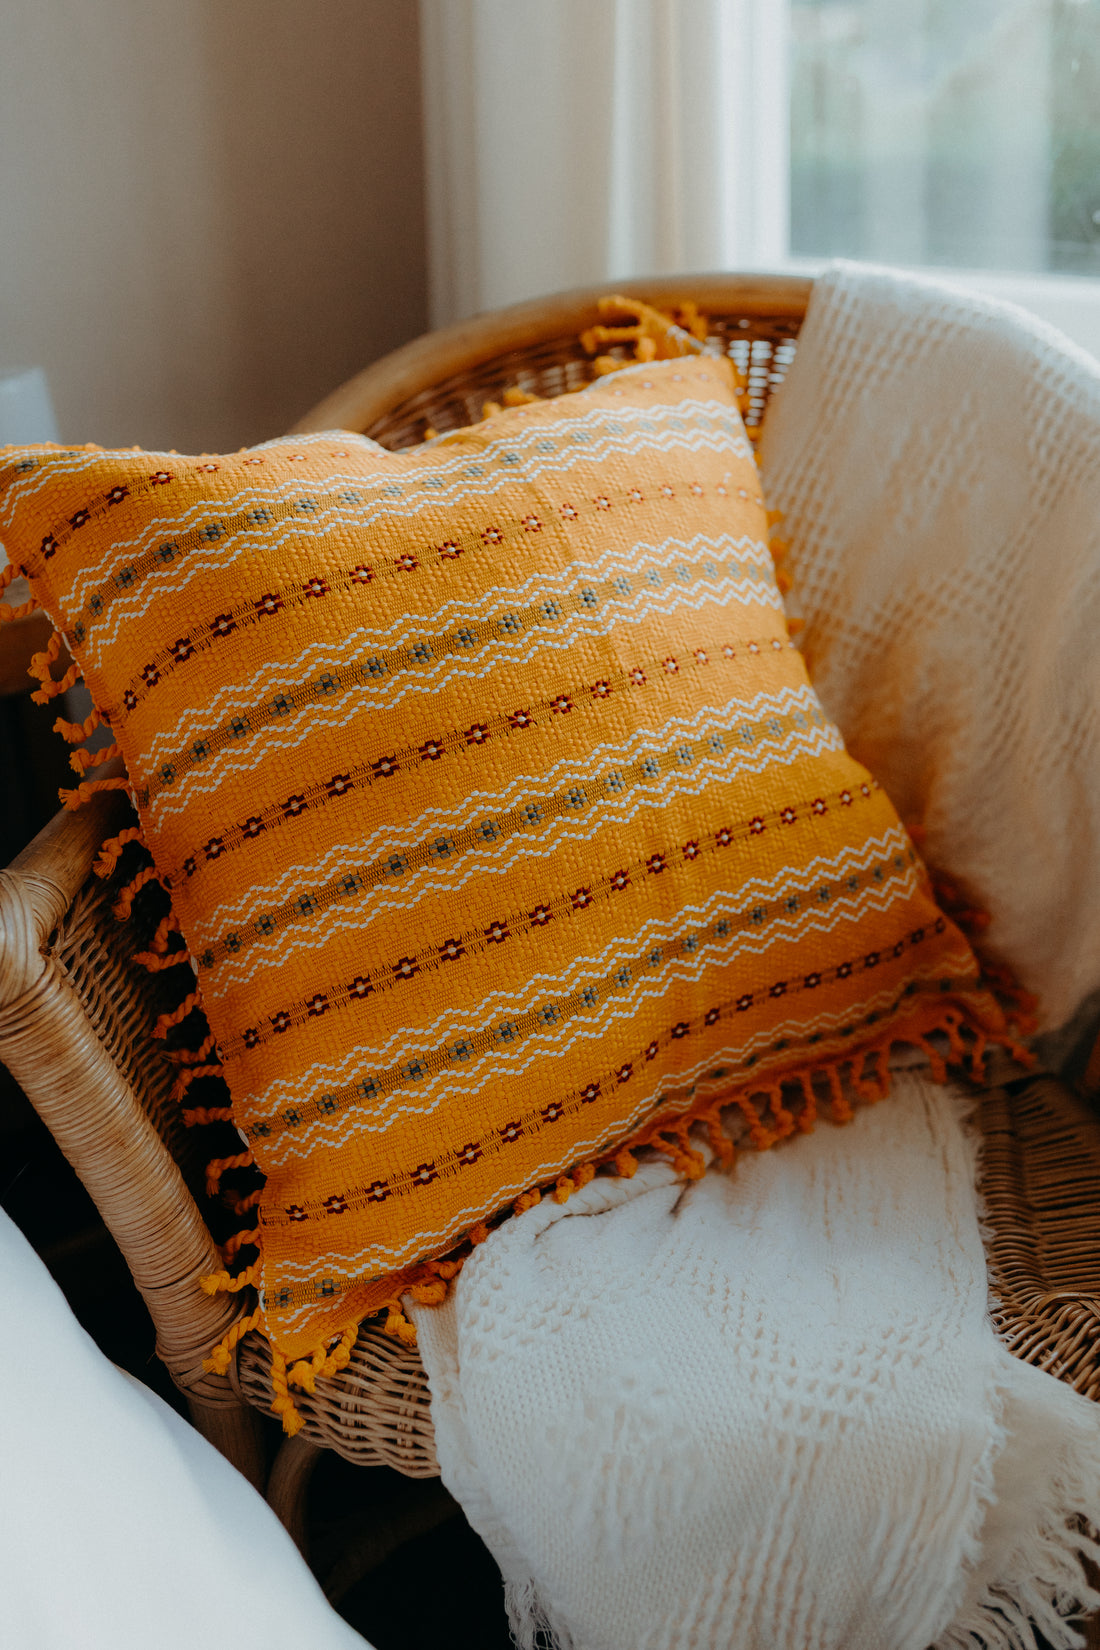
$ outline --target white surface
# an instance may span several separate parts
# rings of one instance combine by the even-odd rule
[[[5,1350],[0,1372],[0,1645],[20,1650],[192,1650],[224,1640],[240,1650],[271,1650],[303,1644],[319,1650],[364,1650],[365,1642],[331,1610],[286,1532],[259,1496],[227,1462],[156,1395],[109,1364],[77,1323],[49,1274],[6,1215],[0,1212],[0,1342]]]
[[[927,826],[929,859],[961,879],[993,919],[987,941],[1039,998],[1045,1026],[1056,1026],[1100,981],[1100,651],[1100,363],[1024,313],[990,299],[874,267],[840,264],[817,281],[793,366],[768,415],[762,457],[765,496],[784,516],[796,608],[808,620],[802,641],[815,687],[852,750],[881,780],[905,821]]]
[[[970,1152],[952,1094],[916,1071],[895,1074],[895,1094],[842,1128],[830,1126],[684,1187],[663,1163],[643,1166],[633,1181],[596,1179],[561,1208],[549,1201],[498,1229],[470,1258],[445,1306],[415,1309],[444,1480],[502,1566],[518,1644],[532,1650],[540,1626],[571,1650],[924,1650],[930,1644],[1034,1647],[1021,1612],[1030,1611],[1056,1648],[1083,1642],[1050,1611],[1058,1593],[1087,1597],[1068,1523],[1076,1511],[1100,1515],[1100,1411],[1053,1379],[1010,1358],[990,1329]]]

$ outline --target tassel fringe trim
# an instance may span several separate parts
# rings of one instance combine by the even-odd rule
[[[949,1063],[962,1067],[980,1082],[989,1045],[1003,1046],[1024,1068],[1034,1065],[1033,1058],[1012,1033],[1020,1015],[1009,1013],[1009,1028],[987,1024],[977,1013],[954,1004],[921,1009],[856,1054],[827,1058],[810,1067],[759,1079],[734,1093],[724,1092],[659,1116],[614,1150],[576,1167],[544,1187],[531,1187],[491,1221],[479,1221],[446,1259],[429,1261],[402,1275],[394,1294],[363,1312],[339,1336],[288,1367],[285,1356],[273,1347],[272,1407],[291,1436],[305,1423],[289,1389],[294,1386],[312,1395],[316,1380],[337,1373],[349,1361],[360,1321],[377,1317],[382,1332],[408,1347],[416,1345],[416,1330],[400,1303],[404,1293],[425,1307],[441,1304],[469,1255],[500,1223],[538,1205],[545,1195],[562,1204],[601,1171],[632,1178],[638,1167],[637,1151],[647,1148],[661,1153],[684,1180],[699,1180],[708,1165],[694,1132],[701,1129],[720,1163],[728,1169],[745,1146],[765,1151],[795,1134],[812,1132],[824,1106],[835,1124],[851,1122],[855,1110],[844,1088],[845,1078],[858,1099],[871,1105],[890,1092],[889,1053],[899,1044],[916,1047],[926,1055],[935,1081],[947,1081]],[[231,1238],[221,1251],[227,1267],[199,1281],[208,1293],[235,1292],[261,1282],[262,1254],[234,1275],[227,1266],[241,1248],[260,1244],[260,1227],[250,1227]],[[207,1191],[214,1195],[225,1172],[253,1164],[251,1151],[214,1161],[207,1170]],[[235,1341],[228,1337],[215,1347],[205,1367],[226,1369]],[[739,1114],[745,1127],[742,1140],[735,1143],[722,1124],[731,1110]],[[228,1199],[241,1215],[257,1206],[261,1192]],[[227,1107],[184,1115],[195,1122],[226,1120]],[[246,1320],[251,1328],[262,1321],[259,1310]],[[194,1064],[185,1070],[197,1073],[205,1068]]]
[[[32,595],[26,603],[14,605],[5,601],[0,601],[0,623],[8,623],[27,616],[39,608],[38,600]],[[0,593],[6,590],[16,578],[22,576],[14,564],[8,563],[0,572]]]

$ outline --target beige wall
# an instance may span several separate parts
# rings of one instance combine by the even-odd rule
[[[426,293],[416,0],[0,0],[0,366],[40,363],[47,368],[63,440],[221,451],[275,435],[342,379],[426,326]]]

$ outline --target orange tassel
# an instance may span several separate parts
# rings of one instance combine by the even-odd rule
[[[294,1436],[304,1424],[303,1418],[290,1397],[287,1380],[287,1364],[285,1356],[277,1350],[273,1349],[272,1365],[270,1378],[274,1396],[271,1406],[273,1412],[281,1417],[284,1432],[289,1436]]]
[[[197,1050],[182,1049],[171,1051],[165,1051],[164,1058],[173,1064],[194,1066],[203,1064],[216,1045],[216,1040],[214,1035],[211,1031]]]
[[[10,622],[28,615],[40,606],[33,594],[27,602],[14,606],[6,602],[0,601],[0,623]],[[8,563],[0,572],[0,592],[6,590],[15,579],[20,576],[14,564]]]
[[[81,674],[81,667],[74,662],[60,679],[54,680],[51,675],[51,667],[59,656],[63,643],[62,635],[56,628],[52,634],[45,650],[34,655],[28,668],[28,674],[41,683],[41,687],[31,694],[32,701],[39,704],[45,704],[66,691],[75,684]]]
[[[85,781],[72,790],[59,789],[59,797],[65,810],[74,811],[89,801],[92,796],[100,792],[115,790],[128,791],[128,782],[126,778],[120,777],[91,781]]]
[[[817,1114],[817,1096],[810,1073],[803,1071],[798,1074],[804,1097],[804,1104],[798,1119],[798,1127],[801,1132],[807,1133],[812,1131]]]
[[[114,837],[104,842],[93,867],[98,878],[105,879],[112,874],[125,847],[134,842],[144,843],[144,834],[139,826],[127,828]]]
[[[159,1040],[165,1039],[172,1028],[181,1024],[192,1010],[199,1006],[199,993],[195,991],[188,994],[175,1010],[159,1015],[154,1025],[152,1035]]]
[[[233,1191],[223,1195],[223,1201],[237,1217],[241,1217],[258,1206],[262,1197],[262,1189],[257,1189],[252,1192],[244,1195]]]
[[[146,866],[120,892],[118,897],[112,907],[113,914],[120,921],[128,919],[131,913],[133,902],[140,890],[153,881],[159,881],[159,874],[154,866]]]
[[[203,1368],[205,1372],[225,1375],[228,1371],[232,1352],[242,1338],[259,1324],[261,1313],[257,1308],[255,1311],[240,1318],[218,1344],[213,1348],[209,1357],[203,1361]]]
[[[215,1273],[200,1276],[198,1281],[203,1292],[209,1295],[220,1293],[236,1293],[258,1282],[261,1270],[261,1262],[256,1261],[235,1276],[224,1270]]]
[[[194,1081],[204,1077],[221,1075],[223,1070],[220,1064],[207,1064],[187,1068],[179,1074],[172,1087],[170,1098],[176,1101],[182,1100]],[[228,1108],[199,1108],[203,1110],[224,1113],[230,1121],[231,1115]],[[198,1116],[198,1111],[190,1113],[193,1118]],[[211,1117],[203,1120],[215,1120]]]
[[[232,1235],[220,1248],[220,1252],[224,1261],[228,1262],[238,1253],[241,1248],[258,1243],[261,1230],[257,1227],[240,1231]]]
[[[432,1306],[440,1304],[446,1299],[448,1291],[447,1283],[440,1278],[435,1280],[412,1285],[409,1292],[414,1300],[421,1304]]]
[[[68,744],[82,744],[101,724],[103,720],[99,711],[95,708],[82,723],[72,722],[60,716],[55,720],[53,728]]]
[[[407,1346],[415,1346],[417,1339],[416,1327],[406,1317],[399,1304],[391,1303],[387,1309],[387,1317],[383,1326],[383,1332],[392,1338],[397,1339]]]
[[[214,1159],[206,1167],[206,1191],[208,1196],[213,1197],[217,1194],[222,1176],[230,1170],[254,1166],[255,1160],[250,1149],[224,1158]]]
[[[188,1127],[201,1126],[217,1122],[233,1122],[233,1115],[231,1107],[185,1108],[181,1114],[184,1125]],[[210,1068],[216,1072],[222,1068]]]
[[[116,742],[92,752],[77,748],[70,756],[70,767],[78,774],[85,773],[92,768],[102,765],[120,755],[120,748]]]

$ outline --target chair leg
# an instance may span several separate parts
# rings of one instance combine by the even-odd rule
[[[322,1451],[321,1447],[298,1435],[283,1439],[275,1459],[267,1488],[267,1501],[286,1528],[308,1562],[308,1542],[306,1512],[306,1500],[310,1479]]]
[[[261,1418],[255,1409],[243,1403],[212,1407],[188,1398],[188,1406],[191,1422],[199,1433],[218,1449],[259,1492],[263,1494],[266,1475],[266,1463]]]

